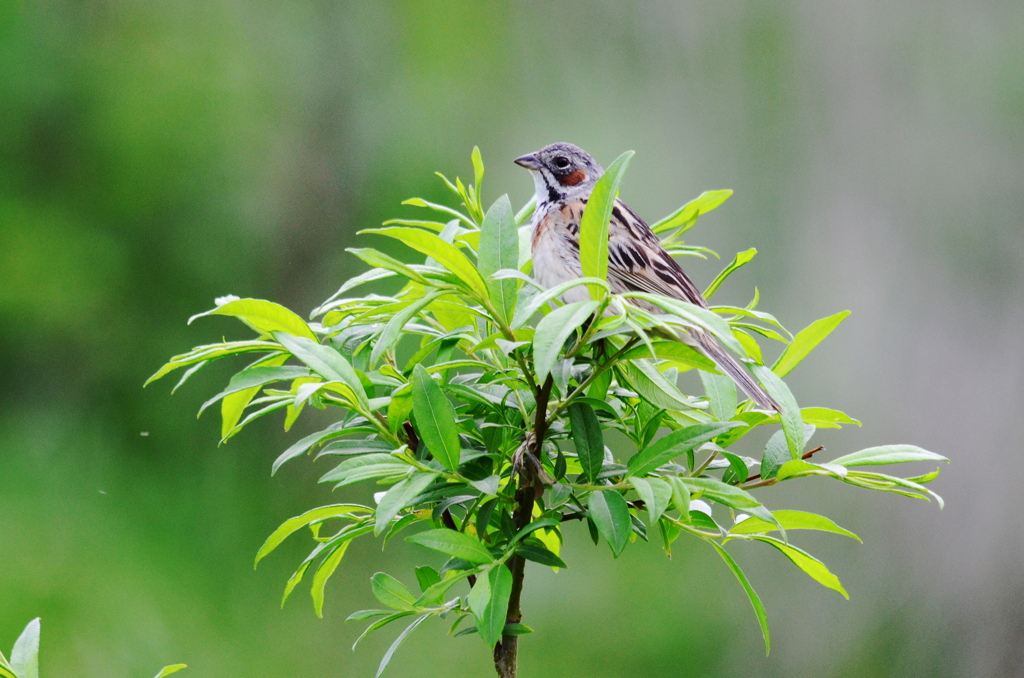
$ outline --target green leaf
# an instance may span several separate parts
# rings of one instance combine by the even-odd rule
[[[459,249],[430,232],[415,228],[390,227],[377,229],[367,229],[359,232],[377,234],[397,239],[408,246],[436,260],[439,264],[452,273],[480,298],[485,300],[489,295],[483,278],[467,257]]]
[[[414,568],[421,592],[425,591],[436,584],[440,583],[441,579],[439,574],[434,568],[427,566],[422,566]]]
[[[374,343],[369,362],[370,367],[375,366],[383,354],[397,342],[405,325],[425,307],[445,292],[443,291],[435,291],[412,303],[404,309],[394,314],[385,326],[378,338]]]
[[[447,529],[433,529],[407,537],[406,541],[426,547],[475,564],[485,564],[493,562],[494,558],[484,545],[478,540],[466,534]]]
[[[354,651],[359,642],[369,634],[396,620],[410,616],[415,613],[408,611],[403,611],[389,614],[367,626],[367,627],[360,635],[353,644],[352,649]]]
[[[354,255],[369,265],[381,268],[398,274],[408,279],[423,285],[429,285],[430,281],[418,272],[394,258],[371,248],[347,248],[346,251]]]
[[[826,517],[804,511],[784,510],[773,511],[774,516],[785,530],[798,529],[804,529],[829,532],[846,536],[861,542],[856,534],[839,526]],[[756,517],[750,516],[733,526],[729,531],[729,535],[759,534],[778,529],[776,525]]]
[[[483,179],[485,172],[481,153],[479,147],[474,146],[471,156],[471,160],[474,170],[474,182],[478,200],[481,195],[481,188]]]
[[[154,678],[163,678],[167,676],[177,672],[188,667],[186,664],[176,664],[164,667]]]
[[[276,332],[283,332],[293,336],[306,338],[315,341],[316,337],[303,319],[288,309],[278,304],[265,300],[248,298],[244,299],[229,298],[225,303],[220,304],[214,309],[193,316],[188,320],[189,324],[197,318],[213,315],[235,316],[260,333],[269,334]]]
[[[288,359],[287,355],[272,357],[254,366],[249,367],[235,374],[230,380],[227,388],[203,404],[200,409],[200,413],[220,399],[237,392],[254,388],[256,392],[264,385],[278,381],[289,380],[310,376],[310,369],[304,366],[282,365]]]
[[[357,504],[336,504],[313,509],[285,521],[271,534],[260,548],[255,558],[254,569],[260,560],[277,548],[287,537],[303,527],[334,517],[349,516],[353,513],[360,512],[370,513],[371,508]]]
[[[692,425],[673,432],[659,439],[649,446],[632,457],[628,462],[628,476],[644,476],[659,467],[686,452],[732,428],[743,425],[738,422],[711,422]]]
[[[312,340],[279,332],[274,334],[274,338],[294,356],[328,381],[335,381],[345,385],[352,393],[351,397],[355,400],[354,404],[367,408],[368,402],[360,379],[348,360],[336,350]]]
[[[693,409],[696,404],[688,399],[652,364],[645,360],[632,360],[617,364],[615,369],[620,373],[625,381],[645,400],[659,408],[675,411],[688,410]]]
[[[585,476],[589,482],[596,482],[602,468],[604,460],[604,441],[600,422],[591,406],[585,403],[576,402],[569,406],[572,439]]]
[[[717,338],[722,345],[737,354],[743,355],[743,350],[741,345],[735,337],[728,323],[715,312],[690,303],[656,294],[641,292],[629,292],[619,295],[625,298],[633,298],[643,300],[684,321],[686,325],[705,330]]]
[[[245,409],[262,388],[262,385],[247,386],[237,390],[233,390],[230,384],[221,403],[221,417],[222,421],[221,432],[222,438],[227,438],[236,427],[243,414]],[[254,369],[273,370],[289,369],[280,367],[288,358],[287,354],[272,357],[262,362],[260,367],[252,368],[243,371],[243,373]],[[216,400],[217,397],[203,405],[203,409]],[[292,368],[299,370],[306,368]],[[236,381],[233,377],[231,382]]]
[[[335,489],[348,485],[372,479],[399,479],[411,473],[414,467],[394,455],[381,453],[363,455],[348,459],[323,475],[318,482],[330,482],[335,483]]]
[[[512,577],[510,571],[502,564],[497,564],[479,577],[468,595],[468,602],[476,620],[478,632],[489,648],[493,648],[501,636],[506,622],[507,612],[512,586]]]
[[[723,375],[700,371],[699,374],[706,393],[709,399],[711,412],[715,418],[721,421],[729,421],[735,415],[738,402],[738,395],[736,385],[730,377]]]
[[[781,430],[775,432],[769,439],[765,447],[760,466],[760,473],[763,479],[769,479],[776,476],[780,469],[784,464],[800,462],[799,458],[795,460],[791,456],[785,431]],[[804,430],[804,439],[808,440],[814,431],[814,427],[805,425]]]
[[[772,371],[782,378],[791,371],[850,314],[850,311],[844,311],[828,317],[817,320],[798,333],[773,366]]]
[[[192,365],[197,366],[188,372],[192,374],[199,364],[229,355],[254,352],[278,353],[282,350],[279,345],[274,342],[258,340],[246,340],[248,341],[225,342],[199,346],[184,354],[174,356],[145,382],[145,386],[180,368]],[[185,381],[184,376],[174,390]]]
[[[680,341],[657,341],[652,344],[655,358],[690,368],[695,368],[707,371],[718,371],[715,363],[692,347]],[[649,349],[642,345],[629,350],[622,356],[622,360],[628,360],[638,358],[652,358]]]
[[[475,569],[468,569],[455,572],[450,570],[445,573],[445,578],[426,589],[416,601],[417,606],[436,604],[431,601],[442,600],[446,592],[456,584],[479,572]]]
[[[740,567],[722,546],[714,540],[708,539],[707,541],[713,546],[726,563],[738,580],[746,593],[753,607],[764,638],[766,655],[770,654],[770,636],[766,612],[762,603]]]
[[[38,656],[40,639],[40,619],[36,618],[28,623],[15,643],[11,653],[10,664],[15,674],[20,678],[39,678],[39,660]]]
[[[527,560],[551,567],[556,568],[567,568],[567,565],[560,558],[560,557],[539,543],[531,543],[520,543],[516,548],[516,554],[521,556]]]
[[[519,245],[519,234],[513,218],[511,205],[507,195],[503,195],[488,210],[481,226],[479,252],[477,256],[479,272],[487,281],[490,299],[495,308],[500,319],[507,323],[512,320],[516,304],[519,281],[512,279],[491,280],[489,276],[503,269],[518,269]]]
[[[830,572],[826,566],[820,561],[804,551],[798,548],[773,537],[763,536],[754,536],[753,539],[767,543],[779,550],[797,566],[812,578],[824,586],[838,592],[849,600],[849,596],[836,576]]]
[[[629,150],[618,157],[598,180],[591,194],[581,219],[580,230],[580,260],[583,277],[592,277],[607,281],[608,253],[608,232],[614,204],[624,172],[634,152]],[[605,292],[601,287],[589,286],[592,300],[603,298]]]
[[[666,481],[656,478],[643,478],[631,477],[630,481],[640,498],[644,502],[648,512],[651,526],[655,524],[668,507],[673,495],[672,486]]]
[[[311,595],[316,615],[322,619],[326,583],[336,569],[346,552],[351,540],[346,540],[337,545],[322,563],[313,576],[311,587]]]
[[[807,407],[801,409],[801,416],[804,423],[820,428],[840,428],[844,424],[851,424],[860,426],[861,422],[840,411],[828,408],[820,407]]]
[[[276,459],[272,466],[272,476],[285,463],[290,460],[305,453],[314,446],[328,439],[339,436],[344,434],[344,423],[340,422],[330,426],[323,430],[304,437],[292,445]]]
[[[920,461],[943,461],[948,463],[948,458],[912,445],[896,444],[868,448],[834,459],[829,463],[846,467],[872,465],[882,465]]]
[[[580,301],[563,306],[546,315],[537,326],[533,341],[534,363],[538,381],[542,383],[550,373],[567,339],[576,329],[590,318],[599,305],[598,301]]]
[[[687,203],[678,210],[667,217],[658,221],[651,227],[655,233],[661,233],[682,226],[680,234],[695,225],[700,215],[711,211],[723,203],[733,194],[733,190],[715,190],[703,192],[695,199]]]
[[[374,535],[378,536],[390,523],[394,517],[429,486],[437,476],[432,473],[416,473],[411,477],[401,481],[390,488],[381,499],[376,510]]]
[[[712,282],[706,289],[703,295],[705,299],[710,299],[724,281],[735,271],[753,259],[757,252],[753,247],[743,252],[737,253],[733,260]]]
[[[414,367],[412,397],[414,414],[419,433],[424,443],[433,456],[446,468],[453,471],[457,469],[460,463],[461,447],[457,426],[457,419],[455,411],[444,392],[420,363]]]
[[[681,514],[684,518],[690,514],[690,502],[691,498],[689,489],[681,477],[669,475],[665,477],[665,481],[669,484],[672,490],[672,504]]]
[[[404,640],[424,621],[431,616],[432,613],[426,613],[416,618],[396,639],[388,649],[384,655],[378,668],[375,678],[379,678],[389,663],[395,652]]]
[[[514,636],[519,635],[523,635],[534,632],[532,628],[520,623],[507,623],[503,630],[503,635]]]
[[[692,493],[701,493],[705,497],[734,508],[745,509],[751,509],[761,506],[761,502],[748,492],[738,487],[727,484],[715,478],[694,478],[688,477],[682,479]]]
[[[750,365],[751,371],[772,398],[782,407],[781,422],[791,459],[799,459],[803,451],[806,441],[804,424],[802,419],[801,412],[793,395],[789,388],[781,378],[764,365]]]
[[[381,604],[396,610],[405,611],[410,611],[414,609],[416,598],[406,586],[390,575],[383,572],[377,572],[371,579],[371,589],[373,594]]]
[[[627,545],[631,531],[631,519],[626,501],[619,492],[612,490],[593,491],[588,497],[588,514],[596,526],[599,533],[609,544],[615,557],[619,556]]]
[[[554,528],[560,526],[561,519],[557,517],[551,517],[547,518],[543,518],[533,521],[519,530],[509,542],[510,547],[529,534],[539,529],[546,528]]]
[[[518,307],[512,321],[512,329],[519,329],[524,325],[544,306],[554,299],[562,296],[569,290],[584,284],[590,284],[608,287],[608,282],[595,278],[578,278],[555,286],[530,297],[527,303]]]

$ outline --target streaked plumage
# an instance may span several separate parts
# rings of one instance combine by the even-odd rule
[[[531,154],[517,158],[515,162],[529,169],[534,178],[538,203],[533,218],[532,247],[534,276],[546,289],[582,276],[579,254],[579,226],[587,200],[603,170],[585,151],[571,144],[557,142]],[[708,303],[679,265],[662,247],[660,241],[645,222],[620,200],[616,199],[609,227],[608,281],[614,293],[643,292],[658,294],[708,308]],[[752,377],[750,373],[711,336],[692,329],[682,340],[695,346],[727,374],[762,408],[780,410],[779,406]],[[584,285],[569,291],[563,298],[568,302],[589,299],[589,293]],[[642,301],[634,300],[635,305],[653,312],[664,312]]]

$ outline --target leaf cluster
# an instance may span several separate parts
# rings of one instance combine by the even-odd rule
[[[860,423],[838,409],[800,406],[783,379],[849,315],[839,312],[792,334],[771,314],[759,309],[759,293],[745,306],[714,305],[709,309],[640,291],[614,295],[607,284],[607,223],[629,153],[612,164],[593,192],[581,224],[582,278],[545,290],[532,279],[528,224],[532,203],[516,213],[505,195],[485,209],[480,192],[484,170],[478,149],[473,150],[474,183],[444,180],[457,207],[414,198],[403,203],[421,209],[419,217],[395,219],[362,234],[398,241],[419,254],[411,263],[370,247],[347,250],[369,266],[313,311],[310,322],[272,301],[226,297],[204,314],[237,317],[255,336],[205,345],[171,359],[149,381],[182,369],[180,385],[205,365],[226,356],[249,353],[249,361],[203,409],[219,402],[225,442],[258,417],[283,410],[286,431],[309,408],[335,411],[334,423],[293,443],[274,461],[273,470],[305,454],[332,464],[319,480],[339,489],[366,482],[380,487],[374,505],[346,503],[317,507],[284,522],[258,551],[257,562],[295,532],[308,528],[313,546],[285,585],[285,599],[309,573],[314,611],[322,615],[325,587],[353,540],[372,533],[385,545],[402,532],[407,542],[436,555],[415,571],[416,590],[387,573],[374,574],[370,588],[382,607],[348,617],[371,621],[363,635],[412,617],[381,663],[382,672],[400,642],[428,617],[451,618],[455,635],[477,633],[488,647],[530,630],[518,618],[516,559],[564,570],[563,531],[581,523],[617,557],[634,541],[656,541],[668,555],[682,534],[707,543],[719,553],[749,596],[769,649],[768,625],[763,605],[726,545],[732,541],[759,542],[779,551],[815,581],[846,596],[841,583],[823,563],[790,541],[793,531],[810,529],[857,538],[825,516],[800,511],[768,509],[760,496],[765,488],[798,478],[821,477],[862,488],[926,499],[939,498],[926,487],[939,471],[909,479],[863,469],[898,463],[946,459],[911,445],[878,446],[822,462],[809,445],[816,430]],[[675,337],[692,329],[710,334],[739,357],[784,410],[782,414],[757,409],[709,359]],[[711,190],[652,226],[672,255],[705,257],[714,253],[681,240],[703,215],[721,205],[732,192]],[[730,275],[755,257],[752,249],[737,255],[704,291],[709,300]],[[704,393],[683,393],[676,384],[679,373],[696,370]],[[578,285],[588,286],[590,299],[564,304],[561,296]],[[394,292],[357,293],[363,284],[398,282]],[[749,433],[766,428],[774,430],[765,446],[751,446]],[[777,344],[778,358],[767,362],[761,342]],[[648,302],[657,314],[634,306],[634,299]]]

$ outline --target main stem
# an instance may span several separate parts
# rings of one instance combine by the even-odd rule
[[[515,494],[516,507],[513,513],[513,522],[517,531],[531,523],[534,504],[541,487],[533,481],[528,481],[524,475],[520,474],[518,487]],[[500,678],[516,678],[518,663],[518,635],[503,635],[502,639],[496,644],[493,655],[496,672]],[[516,554],[507,562],[512,575],[512,586],[505,623],[518,623],[522,620],[521,599],[525,575],[525,558]],[[553,383],[550,375],[538,393],[535,415],[534,436],[529,453],[539,460],[544,437],[547,429],[547,408]]]

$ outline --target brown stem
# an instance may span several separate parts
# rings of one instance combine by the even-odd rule
[[[516,507],[513,513],[513,522],[517,531],[529,524],[531,520],[535,501],[543,486],[537,482],[534,476],[521,473],[518,480],[519,485],[515,493]],[[493,654],[495,669],[500,678],[516,678],[518,659],[518,635],[504,635],[496,645]],[[512,587],[506,617],[506,623],[518,623],[522,620],[521,599],[525,575],[525,558],[515,554],[507,563],[512,575]],[[553,383],[550,375],[538,393],[532,443],[528,453],[539,461],[544,438],[547,428],[547,408]]]

